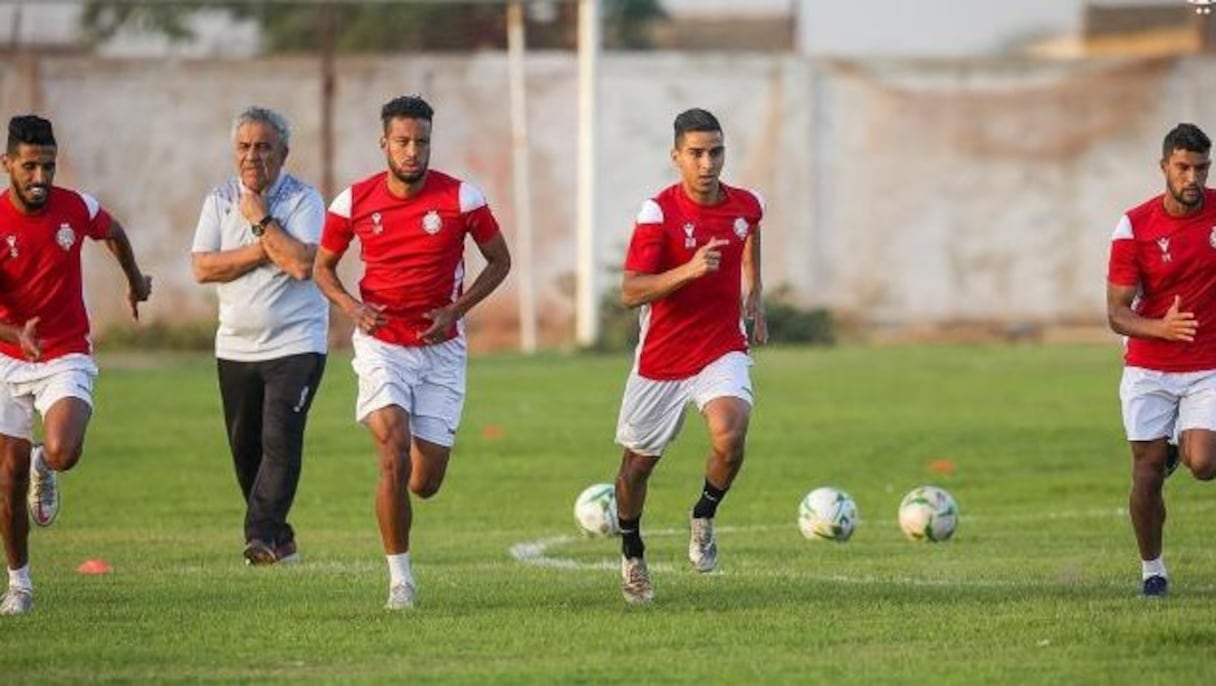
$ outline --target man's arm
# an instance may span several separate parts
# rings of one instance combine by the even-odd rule
[[[762,344],[767,342],[768,335],[763,298],[763,290],[761,274],[761,242],[759,224],[745,240],[742,262],[742,275],[744,292],[743,311],[744,317],[753,322],[752,335],[755,342]]]
[[[448,306],[434,309],[425,316],[432,322],[431,326],[419,334],[420,339],[430,344],[438,343],[444,340],[452,323],[466,315],[471,309],[483,300],[499,286],[510,271],[511,259],[508,246],[502,234],[498,233],[487,241],[477,244],[480,252],[486,260],[487,264],[470,286],[459,298]]]
[[[36,328],[39,318],[35,317],[29,320],[22,326],[14,326],[0,321],[0,340],[19,345],[28,360],[35,362],[41,360],[41,342],[36,335]]]
[[[1139,338],[1156,338],[1171,341],[1193,341],[1199,324],[1193,313],[1180,311],[1180,296],[1175,295],[1174,301],[1164,317],[1158,319],[1142,317],[1131,308],[1138,291],[1138,287],[1107,284],[1107,299],[1108,321],[1112,330],[1123,335]]]
[[[104,239],[107,249],[113,254],[128,280],[128,292],[127,296],[132,317],[138,321],[138,303],[146,301],[151,293],[151,276],[145,275],[138,266],[132,247],[125,231],[117,220],[112,219],[108,236]]]
[[[643,305],[666,296],[690,282],[707,274],[718,270],[721,257],[720,246],[727,245],[729,241],[722,239],[712,239],[698,250],[688,262],[658,274],[651,274],[626,270],[623,275],[621,289],[622,304],[629,309]]]
[[[312,270],[312,275],[318,287],[331,303],[350,318],[357,328],[369,334],[389,321],[380,309],[364,304],[352,296],[346,289],[337,275],[336,268],[342,256],[341,253],[332,252],[323,247],[318,247],[315,252],[315,260]]]
[[[324,206],[319,196],[307,199],[295,217],[289,219],[270,216],[263,196],[244,189],[241,196],[240,207],[242,214],[251,224],[269,216],[260,240],[268,260],[294,279],[303,280],[311,278],[316,252],[316,245],[299,240],[288,228],[284,222],[297,221],[317,223],[318,233],[320,224],[324,221]]]
[[[198,283],[228,283],[268,262],[267,253],[261,240],[250,244],[229,250],[198,252],[192,253],[192,264],[194,277]]]

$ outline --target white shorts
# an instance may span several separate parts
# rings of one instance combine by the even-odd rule
[[[466,386],[466,343],[462,336],[431,346],[403,346],[386,343],[356,330],[351,338],[355,353],[352,365],[360,381],[356,409],[356,420],[363,423],[373,411],[393,405],[401,407],[410,417],[410,429],[413,436],[445,447],[452,447],[461,418]]]
[[[1176,437],[1178,433],[1191,429],[1216,430],[1216,370],[1189,372],[1164,372],[1135,367],[1125,367],[1120,385],[1120,395],[1125,432],[1129,441],[1144,441]]]
[[[638,455],[658,457],[678,435],[682,425],[685,407],[690,402],[695,403],[698,411],[702,411],[705,405],[716,398],[727,397],[739,398],[753,405],[753,395],[749,372],[752,360],[746,353],[730,352],[708,365],[698,374],[683,380],[654,380],[640,377],[636,364],[628,377],[618,421],[616,443]]]
[[[0,434],[26,440],[33,440],[33,417],[35,409],[42,417],[55,402],[68,397],[79,398],[93,407],[92,390],[98,370],[91,356],[75,352],[46,362],[29,362],[0,355]]]

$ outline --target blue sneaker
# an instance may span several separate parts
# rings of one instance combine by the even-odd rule
[[[1144,579],[1143,584],[1142,596],[1146,598],[1164,598],[1168,592],[1168,578],[1158,575],[1154,575]]]
[[[1175,471],[1181,462],[1180,455],[1180,451],[1177,445],[1171,443],[1167,445],[1167,456],[1165,464],[1165,476],[1168,477]]]

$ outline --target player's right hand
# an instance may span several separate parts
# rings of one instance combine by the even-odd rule
[[[696,251],[690,261],[693,271],[694,278],[698,278],[710,272],[715,272],[719,269],[721,260],[721,247],[730,243],[727,239],[714,238]]]
[[[1193,342],[1199,324],[1193,312],[1186,312],[1180,311],[1180,296],[1175,295],[1173,303],[1165,315],[1160,321],[1162,325],[1162,331],[1161,338],[1172,341],[1178,341]]]
[[[36,328],[39,321],[38,316],[26,321],[23,327],[18,333],[18,342],[23,352],[30,361],[36,362],[40,360],[42,354],[40,342],[36,334]]]
[[[367,334],[371,334],[376,330],[388,322],[388,318],[384,313],[385,305],[380,305],[364,303],[360,303],[350,312],[350,317],[357,328],[361,331]]]

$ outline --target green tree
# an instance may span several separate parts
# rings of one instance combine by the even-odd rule
[[[451,51],[505,48],[506,36],[503,3],[453,1],[444,3],[372,2],[359,4],[333,3],[336,11],[332,12],[335,50],[344,53]],[[255,20],[261,28],[266,52],[315,51],[323,42],[322,4],[314,2],[287,3],[232,0],[185,0],[170,4],[145,0],[86,0],[81,20],[86,37],[95,44],[109,39],[125,28],[160,34],[177,41],[193,38],[189,18],[199,11],[225,11],[237,18]],[[657,0],[603,0],[604,43],[607,48],[644,49],[650,46],[649,25],[664,16]],[[528,22],[528,43],[534,48],[573,49],[576,39],[577,3],[567,0],[561,3],[553,22]]]

